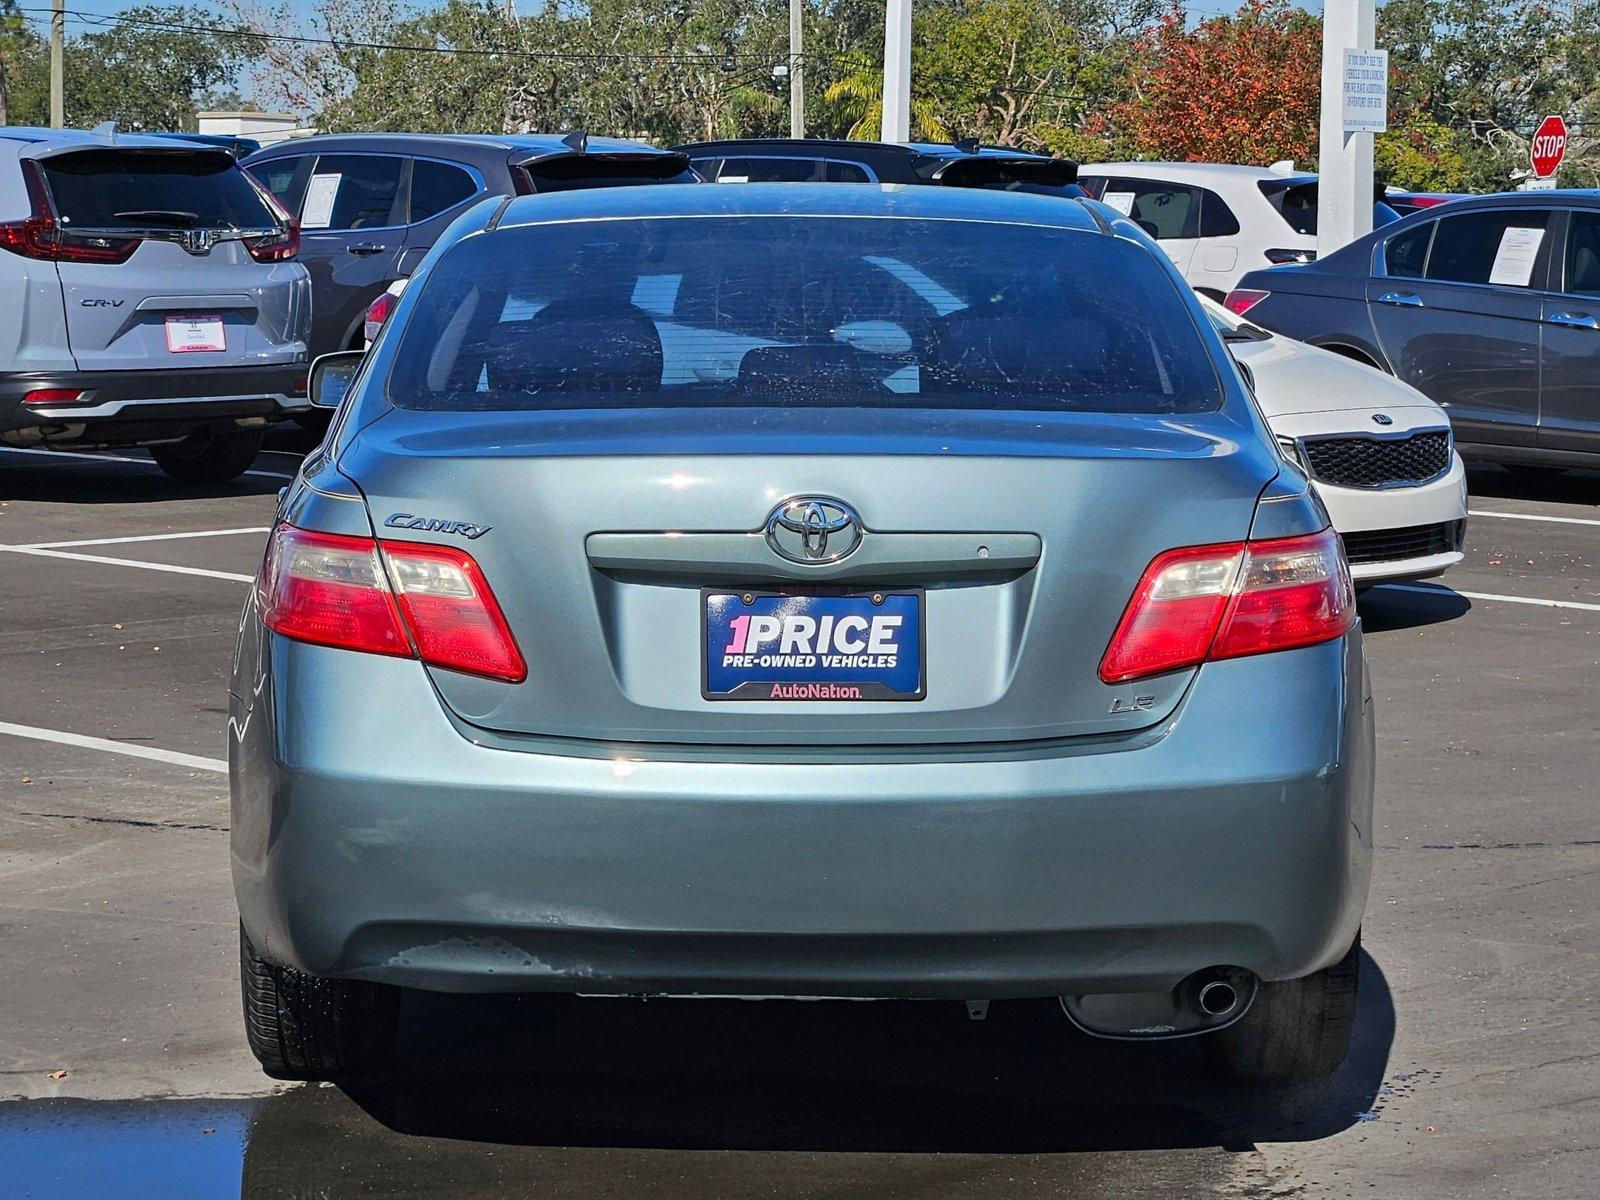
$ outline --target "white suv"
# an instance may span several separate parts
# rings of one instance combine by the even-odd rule
[[[1079,168],[1079,183],[1094,197],[1129,216],[1162,245],[1195,290],[1220,301],[1245,272],[1267,266],[1314,260],[1317,226],[1317,175],[1295,171],[1292,162],[1265,167],[1175,162],[1086,163]],[[1374,224],[1380,225],[1399,218],[1397,212],[1375,201]]]
[[[169,475],[205,486],[235,478],[253,461],[267,424],[309,408],[305,387],[311,294],[306,268],[296,261],[299,226],[221,148],[122,134],[108,126],[89,131],[0,128],[0,444],[25,447],[145,445]]]

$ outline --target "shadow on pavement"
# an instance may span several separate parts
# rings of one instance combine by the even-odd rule
[[[1357,601],[1364,631],[1374,633],[1415,628],[1443,623],[1463,617],[1472,607],[1471,601],[1448,587],[1427,581],[1415,584],[1378,586],[1363,591]]]
[[[1496,498],[1592,505],[1600,504],[1600,472],[1585,470],[1552,471],[1535,468],[1514,469],[1483,464],[1471,464],[1468,469],[1468,491],[1474,499]]]
[[[1350,1058],[1326,1088],[1310,1096],[1277,1096],[1212,1083],[1191,1043],[1134,1045],[1093,1040],[1073,1031],[1052,1001],[995,1003],[986,1022],[970,1022],[956,1003],[667,1001],[409,996],[395,1073],[344,1089],[300,1088],[265,1101],[250,1127],[243,1195],[279,1195],[298,1170],[306,1180],[361,1177],[381,1195],[385,1170],[406,1181],[407,1195],[449,1190],[462,1156],[482,1156],[470,1143],[539,1148],[571,1156],[575,1149],[832,1152],[884,1154],[1075,1155],[1095,1152],[1197,1149],[1243,1151],[1260,1142],[1304,1141],[1332,1136],[1357,1122],[1380,1095],[1396,1021],[1390,991],[1377,963],[1363,955],[1358,1027]],[[606,1194],[651,1194],[650,1172],[640,1172],[636,1191],[616,1177]]]

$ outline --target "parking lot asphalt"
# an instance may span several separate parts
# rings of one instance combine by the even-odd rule
[[[1319,1096],[1272,1097],[1209,1086],[1186,1044],[1132,1047],[1075,1036],[1050,1004],[997,1004],[976,1024],[957,1005],[410,997],[392,1070],[349,1089],[276,1085],[260,1074],[243,1043],[237,996],[236,925],[227,862],[226,681],[237,617],[281,488],[308,439],[281,433],[240,483],[201,497],[171,482],[139,453],[62,458],[0,450],[0,1194],[11,1196],[911,1196],[1590,1197],[1600,1173],[1600,751],[1600,472],[1540,478],[1475,467],[1468,561],[1439,581],[1371,590],[1362,599],[1380,735],[1376,870],[1365,929],[1361,1008],[1354,1052]]]

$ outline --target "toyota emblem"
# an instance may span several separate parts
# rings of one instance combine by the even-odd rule
[[[787,561],[811,565],[824,565],[842,560],[859,546],[863,532],[860,518],[850,506],[834,498],[823,496],[800,496],[785,500],[772,511],[766,522],[766,541],[775,554]]]

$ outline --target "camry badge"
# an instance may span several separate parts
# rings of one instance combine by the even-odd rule
[[[863,531],[860,519],[851,506],[831,497],[809,495],[790,498],[779,504],[770,514],[766,523],[766,541],[775,554],[788,561],[810,565],[824,565],[844,559],[860,545]]]
[[[1389,426],[1393,424],[1393,420],[1389,415],[1382,413],[1374,413],[1371,418],[1374,423],[1383,426]]]
[[[490,531],[492,527],[468,522],[418,516],[402,511],[390,515],[384,522],[385,527],[451,534],[475,540]]]

